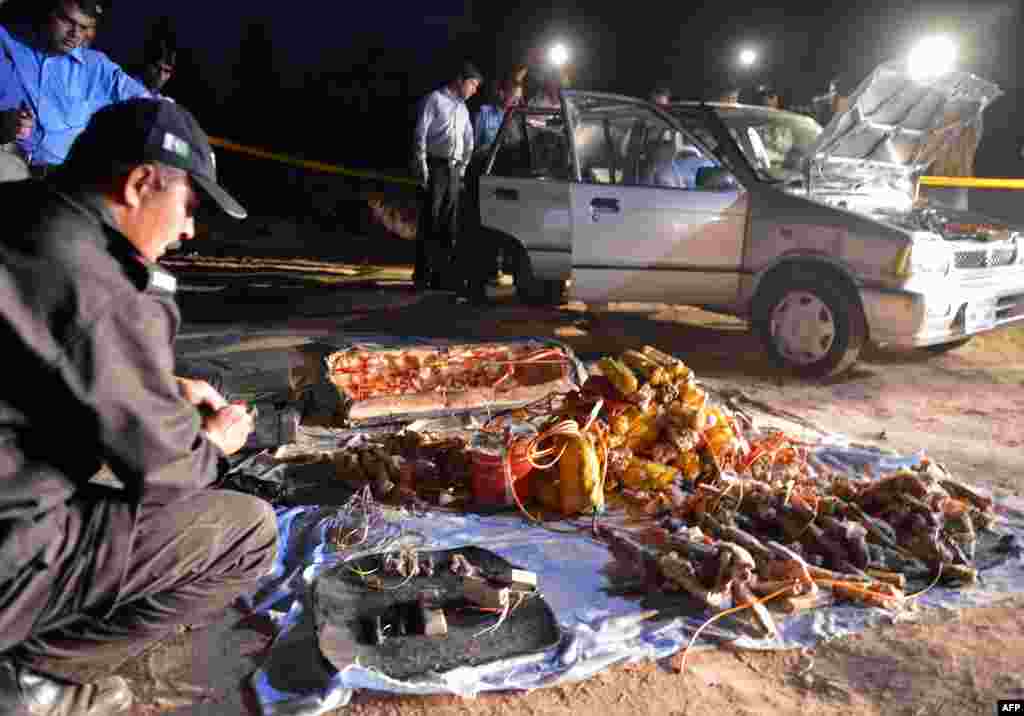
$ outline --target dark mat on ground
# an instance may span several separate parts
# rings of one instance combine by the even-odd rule
[[[319,627],[330,624],[341,649],[349,650],[362,666],[375,668],[395,679],[411,679],[431,673],[442,673],[461,666],[477,666],[492,662],[540,654],[557,645],[560,635],[556,618],[551,608],[538,592],[527,597],[510,613],[499,628],[487,630],[497,623],[499,615],[477,609],[465,599],[461,578],[447,568],[451,555],[460,553],[474,566],[486,573],[498,574],[515,566],[488,550],[467,546],[459,549],[419,553],[420,560],[429,557],[437,567],[433,576],[416,576],[397,589],[390,585],[402,585],[402,577],[383,577],[386,589],[382,591],[368,588],[365,580],[353,571],[383,573],[380,555],[372,555],[335,567],[317,579],[314,589],[315,618]],[[370,644],[363,633],[363,621],[401,605],[414,605],[419,594],[426,590],[439,590],[447,617],[448,633],[445,637],[431,637],[415,634],[387,638],[379,645]]]

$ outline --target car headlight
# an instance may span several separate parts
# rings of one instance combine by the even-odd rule
[[[900,277],[905,278],[918,275],[947,275],[951,269],[952,259],[951,253],[942,240],[937,241],[916,241],[904,247],[896,257],[895,268],[895,274]]]

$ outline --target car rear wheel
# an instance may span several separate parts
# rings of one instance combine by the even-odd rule
[[[520,301],[527,305],[542,306],[558,305],[562,302],[565,291],[565,281],[559,281],[538,279],[534,277],[529,259],[523,250],[517,258],[515,276],[516,293]]]
[[[772,359],[777,363],[788,367],[802,377],[826,377],[838,375],[849,369],[856,361],[867,337],[866,321],[857,299],[848,291],[825,278],[787,276],[772,280],[758,297],[755,304],[755,326]]]

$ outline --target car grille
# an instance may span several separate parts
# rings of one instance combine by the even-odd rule
[[[956,251],[954,256],[955,266],[959,269],[975,269],[1006,266],[1012,264],[1016,257],[1016,249],[1012,247],[1004,248],[967,250]]]

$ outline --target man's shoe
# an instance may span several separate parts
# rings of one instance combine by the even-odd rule
[[[127,713],[133,702],[133,695],[127,681],[120,677],[109,677],[90,684],[74,684],[58,681],[17,666],[10,659],[2,659],[0,663],[0,716],[105,716]]]

